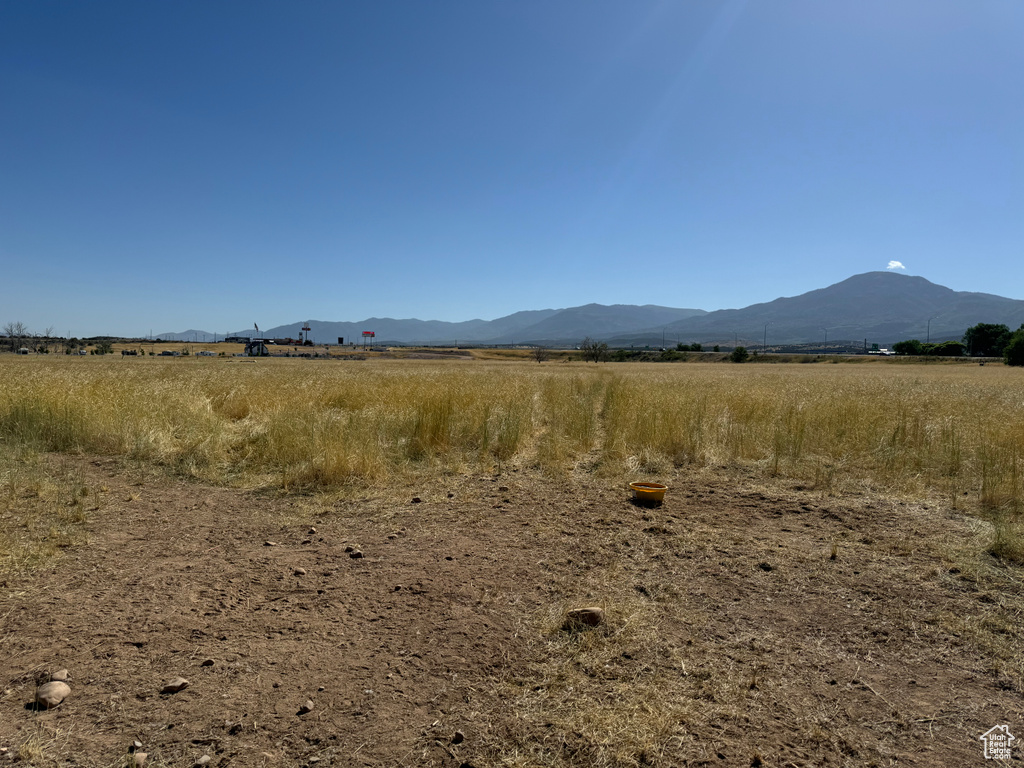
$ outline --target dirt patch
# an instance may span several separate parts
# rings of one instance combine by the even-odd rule
[[[1022,734],[1020,569],[1005,570],[986,555],[982,525],[944,509],[867,497],[841,498],[712,478],[673,478],[666,503],[653,509],[631,505],[622,489],[600,482],[551,484],[526,472],[459,478],[391,499],[278,498],[139,475],[102,460],[82,460],[85,481],[106,488],[106,502],[87,519],[88,538],[43,569],[0,579],[0,748],[32,765],[83,766],[123,765],[132,740],[140,740],[152,766],[190,766],[205,753],[214,765],[516,765],[932,766],[982,764],[980,735],[998,723]],[[38,677],[67,667],[73,694],[53,711],[28,710]],[[576,633],[559,630],[565,610],[589,605],[605,608],[605,626]],[[179,693],[161,694],[161,687],[178,675],[190,681]]]

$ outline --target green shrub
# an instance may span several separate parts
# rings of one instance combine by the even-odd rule
[[[1015,332],[1004,349],[1004,360],[1007,365],[1014,366],[1024,366],[1024,324],[1021,329]]]
[[[892,346],[897,355],[921,355],[923,351],[923,345],[918,339],[911,339],[898,342]]]

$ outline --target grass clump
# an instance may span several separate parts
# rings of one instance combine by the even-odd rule
[[[0,444],[0,573],[29,569],[44,563],[65,549],[81,542],[85,536],[85,524],[90,513],[102,507],[105,493],[89,487],[83,482],[80,472],[58,460],[49,463],[36,452],[23,448],[13,448]]]

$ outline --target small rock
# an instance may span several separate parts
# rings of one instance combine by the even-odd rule
[[[413,497],[411,501],[412,501],[413,504],[417,504],[422,502],[422,499],[419,497]]]
[[[311,526],[308,531],[308,535],[312,535],[317,533],[317,529],[316,528]]]
[[[766,572],[770,572],[773,570],[773,566],[766,562],[760,562],[757,567],[761,570]]]
[[[501,492],[505,492],[509,491],[509,487],[507,486],[501,485],[503,486],[499,486],[498,491]]]
[[[346,553],[350,553],[354,551],[354,547],[350,545],[347,545],[344,550]]]
[[[206,667],[213,666],[215,663],[214,659],[208,658],[201,663],[201,666]]]
[[[356,549],[349,553],[350,558],[357,559],[365,557],[360,550]]]
[[[52,682],[53,681],[68,683],[69,681],[69,673],[67,669],[61,669],[51,674],[50,678]]]
[[[266,540],[263,545],[266,547],[270,547],[277,546],[277,542],[269,540]]]
[[[128,762],[128,768],[143,768],[145,765],[148,757],[148,753],[142,752],[135,752],[130,755]]]
[[[37,688],[35,700],[37,707],[44,709],[50,709],[59,705],[71,692],[70,686],[66,683],[61,681],[52,681]]]
[[[212,762],[212,758],[208,755],[203,754],[195,763],[194,766],[197,768],[201,768],[208,765]]]
[[[190,683],[187,679],[180,677],[175,677],[162,687],[161,693],[166,694],[171,694],[179,692],[188,687]]]
[[[318,688],[318,692],[323,692],[326,690],[325,686],[319,686]]]
[[[314,707],[313,700],[308,699],[299,707],[298,714],[301,715],[306,714],[312,711]]]
[[[452,492],[448,492],[447,494],[447,498],[451,499],[452,497],[453,499],[455,494]]]
[[[589,627],[596,627],[602,625],[605,620],[605,613],[603,609],[599,607],[585,607],[571,610],[567,612],[562,628],[571,630]]]
[[[134,752],[142,748],[142,743],[138,740],[134,740],[130,748],[130,751]]]
[[[454,735],[451,740],[451,744],[456,745],[462,743],[465,739],[465,734],[461,731],[456,731]]]
[[[295,568],[293,572],[295,576],[305,576],[307,572],[306,569],[305,569],[301,567],[297,567],[299,568]]]

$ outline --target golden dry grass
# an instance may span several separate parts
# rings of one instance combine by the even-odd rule
[[[61,550],[81,542],[83,538],[83,527],[90,514],[102,508],[107,492],[105,488],[93,488],[83,481],[80,472],[69,464],[60,461],[44,462],[38,454],[22,449],[0,445],[0,575],[7,571],[29,568],[46,561]]]
[[[1024,443],[1024,376],[1004,366],[741,366],[715,363],[701,366],[548,364],[474,361],[407,361],[186,360],[7,357],[0,362],[0,439],[13,447],[122,456],[211,481],[290,488],[358,486],[506,464],[538,467],[548,473],[593,472],[612,477],[653,476],[677,467],[752,467],[768,476],[785,476],[824,492],[868,489],[917,497],[942,497],[948,504],[981,510],[996,526],[995,552],[1013,559],[1021,558],[1022,447]]]

